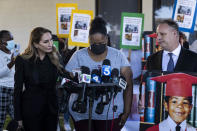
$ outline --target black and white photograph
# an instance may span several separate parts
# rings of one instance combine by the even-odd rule
[[[125,31],[125,33],[138,33],[138,27],[134,25],[128,24],[126,24]]]
[[[178,8],[178,14],[191,15],[191,11],[192,11],[191,7],[185,6],[180,5]]]
[[[70,22],[70,20],[71,16],[66,14],[61,14],[60,21],[61,22]]]
[[[83,21],[76,21],[75,25],[75,29],[87,30],[87,23]]]

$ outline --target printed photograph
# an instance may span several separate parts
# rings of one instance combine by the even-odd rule
[[[61,29],[64,30],[68,30],[68,25],[66,21],[65,23],[61,23]]]
[[[192,11],[191,7],[185,6],[181,6],[181,4],[178,8],[178,14],[191,15],[191,11]]]
[[[129,34],[125,34],[125,39],[129,41],[132,41],[132,33],[127,33]]]
[[[87,30],[87,22],[81,21],[76,21],[75,25],[75,29],[78,29]]]
[[[74,30],[74,36],[78,36],[78,30]]]
[[[138,33],[138,27],[134,25],[126,24],[125,31],[127,33]]]
[[[184,15],[177,15],[177,22],[183,23],[184,19]]]
[[[70,15],[62,14],[61,14],[60,18],[60,22],[70,22],[71,16]]]

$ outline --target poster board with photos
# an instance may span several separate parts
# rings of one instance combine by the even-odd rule
[[[140,13],[129,13],[123,12],[121,16],[121,24],[120,41],[120,48],[133,49],[141,49],[141,44],[142,34],[144,26],[144,15]]]
[[[174,5],[172,19],[176,21],[177,22],[179,26],[179,30],[185,32],[193,32],[194,30],[196,18],[197,9],[196,8],[197,4],[196,0],[175,0]]]
[[[68,43],[69,46],[73,46],[88,47],[89,45],[89,38],[88,40],[89,34],[90,25],[92,18],[93,20],[93,11],[87,10],[74,10],[72,11],[71,20],[71,25],[70,32],[69,36]]]
[[[56,22],[57,36],[60,38],[68,38],[70,29],[70,23],[72,10],[77,10],[78,6],[76,3],[60,3],[56,4]]]

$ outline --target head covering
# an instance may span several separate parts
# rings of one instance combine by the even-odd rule
[[[150,79],[153,80],[160,82],[164,82],[168,83],[166,85],[166,96],[178,96],[187,97],[192,96],[192,84],[196,84],[197,82],[197,77],[192,76],[184,73],[172,73],[174,74],[170,74],[162,76],[154,77]]]

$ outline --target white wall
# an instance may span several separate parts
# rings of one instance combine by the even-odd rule
[[[49,29],[55,34],[56,34],[56,3],[78,3],[78,9],[87,10],[93,10],[95,13],[95,0],[0,0],[0,30],[6,29],[11,31],[14,37],[15,41],[21,45],[21,50],[24,50],[27,46],[31,30],[36,27],[41,26],[45,27]]]
[[[152,31],[153,25],[152,26],[153,20],[153,0],[142,0],[142,11],[144,14],[144,31]]]

